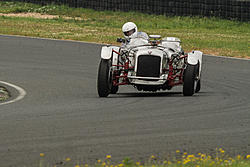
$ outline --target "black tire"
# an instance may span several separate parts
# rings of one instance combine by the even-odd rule
[[[201,87],[201,80],[198,80],[196,88],[195,93],[198,93],[200,91]]]
[[[188,64],[184,72],[183,85],[183,95],[186,96],[192,96],[194,94],[195,84],[196,81],[195,81],[197,73],[197,68],[198,64],[196,65],[192,65]]]
[[[111,92],[109,93],[113,94],[116,94],[118,91],[119,87],[117,86],[112,86],[111,88]]]
[[[98,91],[98,95],[101,97],[106,97],[111,93],[112,79],[112,74],[110,70],[111,68],[111,61],[109,60],[101,59],[99,66],[98,75],[97,87]]]
[[[195,93],[198,93],[200,91],[201,85],[201,80],[199,78],[198,82],[197,80],[195,85],[196,86],[195,89]],[[200,63],[199,63],[195,66],[196,76],[196,78],[199,74],[200,70],[199,71]]]

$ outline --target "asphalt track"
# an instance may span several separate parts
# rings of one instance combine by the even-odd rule
[[[216,148],[224,148],[229,155],[244,154],[250,154],[250,61],[246,60],[229,59],[209,56],[204,56],[203,61],[202,85],[201,92],[191,97],[182,97],[182,87],[177,87],[170,91],[155,93],[142,93],[131,87],[121,87],[118,94],[103,98],[98,97],[96,89],[96,81],[100,49],[101,45],[76,42],[3,36],[0,35],[0,80],[20,86],[27,92],[26,96],[17,102],[0,106],[0,166],[34,166],[39,164],[39,153],[45,153],[46,163],[52,165],[58,163],[65,158],[70,157],[74,163],[92,163],[108,154],[112,154],[112,159],[118,162],[126,156],[136,160],[145,160],[153,154],[162,158],[172,155],[177,149],[191,153],[214,153]]]

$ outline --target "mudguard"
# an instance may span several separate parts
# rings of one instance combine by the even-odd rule
[[[202,57],[203,53],[200,51],[193,51],[189,53],[188,52],[188,56],[187,60],[188,64],[195,65],[199,63],[199,77],[200,79],[202,64]]]
[[[113,46],[103,46],[101,52],[101,58],[104,59],[111,59],[112,57],[112,64],[115,65],[118,63],[118,54],[113,51],[119,52],[120,48],[121,47]]]
[[[189,53],[188,52],[188,56],[187,60],[188,64],[195,65],[199,62],[201,65],[202,63],[202,57],[203,53],[200,51],[193,51]]]

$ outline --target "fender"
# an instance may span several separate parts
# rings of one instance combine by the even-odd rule
[[[188,56],[187,60],[188,64],[195,65],[199,63],[199,79],[201,75],[202,62],[202,58],[203,52],[199,51],[193,51],[189,53],[188,52]]]
[[[112,64],[115,65],[118,63],[118,54],[112,51],[114,51],[119,52],[120,48],[121,47],[113,46],[103,46],[101,52],[101,58],[104,59],[111,59],[112,57]]]
[[[112,47],[107,46],[103,46],[101,50],[101,58],[104,59],[110,59],[112,55]]]
[[[202,63],[202,57],[203,53],[200,51],[193,51],[189,53],[188,52],[188,56],[187,60],[188,64],[195,65],[199,62],[201,65]]]

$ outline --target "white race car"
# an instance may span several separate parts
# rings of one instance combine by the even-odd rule
[[[136,38],[128,40],[119,38],[116,40],[122,43],[122,46],[103,46],[101,52],[101,60],[99,66],[97,85],[98,93],[100,97],[107,97],[108,95],[117,93],[119,86],[124,85],[132,85],[140,91],[146,91],[169,90],[173,87],[179,85],[183,85],[183,96],[190,96],[200,91],[201,83],[202,52],[198,51],[193,51],[185,54],[180,44],[181,43],[180,39],[173,37],[166,37],[162,39],[160,35],[150,35],[149,40],[142,38]]]

